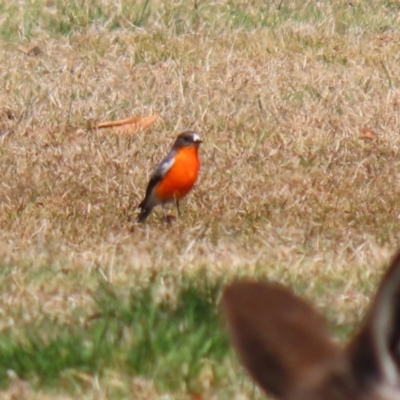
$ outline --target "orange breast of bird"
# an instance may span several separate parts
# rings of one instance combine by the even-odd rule
[[[188,194],[193,187],[197,179],[200,166],[200,163],[198,155],[198,149],[193,146],[189,147],[185,147],[178,150],[176,154],[174,163],[168,172],[155,188],[156,193],[159,199],[164,202],[172,201],[175,199],[179,200]]]

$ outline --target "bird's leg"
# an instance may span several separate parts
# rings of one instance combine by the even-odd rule
[[[163,216],[164,222],[168,222],[167,223],[169,222],[168,218],[168,214],[167,216],[166,211],[164,203],[162,204]]]
[[[179,216],[180,218],[181,214],[179,206],[179,200],[175,197],[177,196],[174,196],[174,200],[177,211],[178,216]]]

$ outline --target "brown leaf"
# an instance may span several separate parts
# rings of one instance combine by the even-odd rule
[[[386,42],[390,42],[395,41],[395,39],[392,35],[386,34],[385,33],[381,35],[380,34],[379,38],[381,41]]]
[[[114,133],[124,134],[129,135],[138,131],[147,129],[154,124],[154,122],[158,119],[159,115],[158,114],[154,114],[144,117],[133,117],[126,119],[114,121],[108,121],[101,123],[97,126],[97,129],[111,128]]]
[[[360,129],[358,138],[365,139],[374,140],[378,139],[378,136],[376,132],[370,128],[368,127],[364,127]]]
[[[26,55],[34,57],[37,57],[43,54],[43,52],[41,48],[37,45],[36,45],[27,50],[22,47],[18,47],[18,50],[25,54]]]
[[[41,55],[42,55],[43,52],[40,47],[36,45],[37,46],[32,47],[28,52],[27,54],[30,56],[34,56],[37,57]]]

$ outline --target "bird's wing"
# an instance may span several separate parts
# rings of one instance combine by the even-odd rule
[[[156,177],[158,177],[159,180],[163,178],[167,173],[173,165],[175,161],[175,152],[170,152],[160,163],[157,167],[152,176],[152,179]]]
[[[175,161],[175,152],[171,151],[159,164],[156,168],[152,176],[151,177],[146,190],[145,198],[139,206],[140,207],[146,204],[147,200],[150,196],[154,188],[162,179],[167,173],[173,165]]]

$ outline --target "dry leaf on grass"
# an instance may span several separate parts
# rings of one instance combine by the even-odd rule
[[[358,138],[365,139],[374,140],[378,139],[378,136],[376,132],[370,128],[368,127],[364,127],[360,129]]]
[[[124,134],[128,135],[139,131],[144,130],[152,126],[159,116],[158,114],[154,114],[144,117],[133,117],[126,119],[114,121],[108,121],[101,123],[97,126],[97,129],[111,128],[114,133]]]
[[[34,46],[27,50],[21,47],[18,48],[18,50],[25,54],[29,56],[36,57],[40,56],[43,54],[43,50],[37,45]]]
[[[383,34],[379,36],[379,39],[384,42],[391,42],[396,41],[396,39],[393,35],[387,34]]]

